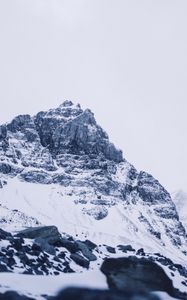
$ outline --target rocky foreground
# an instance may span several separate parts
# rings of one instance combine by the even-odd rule
[[[1,246],[0,259],[0,272],[16,272],[21,274],[44,275],[58,275],[61,273],[66,273],[81,272],[85,269],[94,269],[96,265],[100,267],[101,272],[105,275],[108,283],[109,290],[105,291],[84,289],[75,289],[65,290],[59,295],[50,299],[97,299],[132,299],[136,299],[134,293],[142,297],[137,299],[158,299],[149,292],[159,291],[166,292],[172,297],[180,299],[187,299],[187,295],[174,287],[172,280],[179,272],[182,286],[187,286],[187,270],[180,265],[174,264],[171,260],[164,257],[158,253],[151,254],[145,253],[143,249],[136,250],[130,245],[119,245],[115,248],[107,245],[97,245],[88,240],[82,241],[76,240],[69,236],[64,236],[60,234],[55,226],[40,227],[28,228],[13,235],[0,229]],[[16,295],[9,291],[4,294],[2,299],[30,299],[25,296]],[[49,299],[47,295],[45,299]]]

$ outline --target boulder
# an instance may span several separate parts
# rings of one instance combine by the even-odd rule
[[[120,251],[121,249],[121,251],[126,253],[128,251],[133,252],[136,250],[130,245],[119,245],[117,246]]]
[[[71,254],[70,257],[74,262],[84,268],[87,268],[88,270],[89,266],[89,261],[79,254],[75,253],[76,254]]]
[[[13,291],[8,291],[3,294],[0,294],[0,300],[36,300],[33,298],[31,298],[24,295],[19,295],[17,292]]]
[[[112,254],[115,254],[116,253],[116,249],[115,248],[110,246],[106,246],[107,251]]]
[[[56,252],[54,246],[50,245],[46,239],[42,238],[38,237],[40,238],[36,238],[32,246],[33,251],[35,249],[36,251],[38,246],[38,252],[39,250],[40,248],[42,252],[43,251],[49,253],[51,255],[56,255]]]
[[[97,245],[91,241],[90,240],[86,240],[82,243],[86,244],[86,245],[89,249],[90,250],[92,251],[93,250],[97,247]]]
[[[76,241],[76,245],[77,245],[79,250],[81,251],[84,256],[85,257],[90,261],[96,261],[97,259],[97,258],[89,249],[86,245],[86,244],[80,241]]]
[[[77,253],[75,252],[79,251],[79,248],[77,244],[72,240],[70,240],[66,238],[62,238],[61,241],[61,246],[65,248],[70,252],[73,253]]]
[[[136,293],[147,292],[162,291],[167,293],[171,296],[174,296],[175,294],[174,288],[171,280],[160,266],[153,262],[145,258],[138,258],[135,256],[129,256],[131,257],[119,258],[111,258],[105,260],[101,267],[101,271],[106,275],[109,288],[127,291],[132,292],[136,289]]]
[[[12,235],[10,234],[12,233],[7,232],[2,229],[0,229],[0,239],[4,240],[9,239],[10,239]]]
[[[98,290],[82,288],[68,288],[63,291],[56,297],[52,300],[97,300],[147,300],[159,300],[159,299],[156,295],[144,294],[129,294],[128,292],[124,292],[115,290]]]
[[[40,238],[44,240],[50,244],[51,245],[55,245],[59,243],[61,243],[62,238],[56,226],[41,226],[39,227],[31,227],[19,232],[16,236],[24,238],[35,239]]]

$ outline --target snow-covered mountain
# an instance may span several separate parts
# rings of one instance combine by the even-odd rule
[[[0,246],[4,251],[0,259],[0,270],[29,274],[53,274],[61,272],[80,272],[82,268],[90,266],[92,270],[96,271],[106,257],[113,256],[128,255],[133,252],[136,257],[143,256],[167,266],[167,272],[183,287],[187,285],[186,279],[187,273],[184,267],[187,267],[187,236],[181,220],[185,221],[180,213],[179,217],[176,207],[169,194],[159,182],[148,173],[136,170],[134,166],[127,162],[122,153],[111,143],[107,134],[97,123],[92,112],[87,109],[83,111],[79,105],[75,105],[70,101],[66,101],[57,108],[44,112],[39,112],[36,116],[22,115],[15,117],[11,122],[0,126],[0,227],[8,232],[0,232],[2,239]],[[55,225],[64,237],[49,245],[39,234],[20,233],[22,229],[33,227],[41,228],[40,235],[47,230],[42,225],[53,225],[53,227],[48,227],[47,231],[53,229],[58,237]],[[10,260],[4,257],[10,254]],[[176,200],[177,208],[181,211]],[[42,266],[44,260],[46,265]]]
[[[172,198],[177,208],[177,209],[180,219],[182,222],[186,230],[187,230],[187,193],[182,190],[180,190],[173,193],[172,194]]]
[[[28,226],[32,220],[39,224],[50,224],[57,225],[59,229],[69,234],[89,237],[96,242],[118,243],[120,240],[138,244],[148,248],[158,249],[163,252],[168,251],[182,253],[186,252],[186,234],[175,207],[169,194],[160,184],[157,180],[145,172],[139,172],[123,158],[122,152],[115,147],[109,140],[108,136],[96,122],[93,113],[88,109],[83,111],[79,105],[75,105],[70,101],[66,101],[56,109],[51,109],[46,112],[39,112],[36,116],[22,115],[15,117],[11,123],[0,126],[0,161],[1,183],[0,195],[1,207],[1,223],[5,228],[9,222],[12,227]],[[10,213],[14,215],[11,221],[9,217]]]

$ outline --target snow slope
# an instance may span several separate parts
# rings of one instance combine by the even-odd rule
[[[180,190],[178,191],[177,191],[172,194],[172,198],[177,208],[178,214],[179,212],[180,220],[181,220],[183,224],[187,231],[187,193],[181,190]]]
[[[88,271],[83,273],[65,274],[57,276],[44,276],[36,275],[38,276],[29,275],[25,275],[6,273],[0,273],[0,281],[1,283],[0,292],[4,292],[8,290],[15,290],[19,293],[32,297],[37,300],[43,300],[45,299],[42,295],[54,296],[60,291],[65,288],[71,287],[76,286],[74,287],[79,287],[101,289],[107,289],[108,287],[106,281],[106,277],[99,271]]]
[[[36,224],[56,225],[60,231],[84,239],[89,239],[98,244],[102,243],[115,246],[119,244],[130,244],[137,249],[142,247],[148,252],[159,252],[187,266],[185,255],[175,246],[171,242],[169,237],[165,236],[165,244],[150,233],[139,218],[142,210],[147,218],[150,218],[149,211],[145,213],[145,209],[143,204],[139,203],[135,205],[127,205],[122,201],[108,208],[108,214],[105,218],[98,220],[85,213],[82,207],[84,204],[80,203],[76,204],[80,197],[80,193],[70,193],[70,187],[66,188],[62,186],[54,184],[46,185],[23,182],[17,178],[8,179],[8,183],[4,188],[0,190],[1,207],[0,208],[1,216],[4,209],[11,211],[21,211],[24,217],[20,215],[18,219],[12,218],[11,222],[1,222],[3,229],[8,230],[17,231],[30,225],[29,220],[31,215]],[[157,223],[160,224],[160,231],[164,230],[158,217]],[[87,205],[92,209],[93,205],[89,203]]]
[[[97,289],[108,289],[108,285],[107,285],[105,276],[99,271],[88,271],[81,274],[65,274],[58,276],[41,276],[21,275],[5,273],[7,274],[0,274],[0,280],[1,284],[0,291],[4,292],[8,290],[17,290],[21,294],[26,295],[29,297],[33,297],[37,300],[46,300],[42,295],[54,296],[63,289],[70,287],[75,287]],[[173,300],[176,298],[171,297],[167,294],[163,292],[156,292],[152,294],[158,295],[161,300]]]

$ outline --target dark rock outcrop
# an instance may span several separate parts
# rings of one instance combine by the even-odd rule
[[[27,172],[23,172],[20,174],[20,178],[25,180],[27,182],[37,183],[44,184],[49,184],[53,182],[52,177],[47,173],[43,171],[29,171]]]
[[[36,238],[34,241],[32,248],[33,249],[46,252],[52,255],[55,255],[56,253],[54,246],[51,245],[47,242],[49,241],[44,238],[38,237],[40,238]]]
[[[89,264],[90,264],[89,260],[84,258],[83,256],[77,253],[74,253],[70,255],[70,258],[77,264],[84,268],[88,268],[87,269],[89,268]]]
[[[0,294],[0,300],[35,300],[34,298],[28,297],[24,295],[21,295],[14,291],[8,291],[3,294]]]
[[[136,286],[136,292],[142,292],[163,291],[168,293],[169,295],[174,296],[175,294],[174,288],[172,282],[160,266],[153,262],[147,259],[142,258],[138,259],[136,256],[126,257],[128,258],[107,259],[105,260],[100,270],[106,275],[108,284],[111,289],[125,290],[126,291],[133,292]]]
[[[13,170],[13,169],[10,164],[2,162],[0,164],[0,173],[5,174],[9,174],[14,171]]]
[[[39,227],[32,227],[19,232],[17,235],[19,237],[33,239],[42,238],[40,239],[45,239],[45,241],[52,245],[54,245],[60,242],[62,238],[56,226],[41,226]]]
[[[86,258],[90,261],[96,261],[97,259],[97,258],[87,246],[86,244],[80,241],[77,241],[75,242],[78,247],[79,250],[81,251],[85,258]]]
[[[0,246],[0,272],[14,272],[14,270],[24,274],[48,275],[49,274],[58,275],[61,273],[67,273],[74,272],[74,268],[79,271],[83,268],[88,269],[91,261],[97,260],[97,256],[92,252],[97,246],[89,240],[83,241],[73,239],[71,236],[64,236],[62,237],[55,226],[41,226],[39,227],[34,227],[28,228],[14,235],[11,234],[1,229],[0,232],[0,243],[2,239],[2,243]],[[71,264],[73,264],[73,268],[71,268]],[[74,266],[77,265],[77,268]]]
[[[89,215],[93,217],[93,218],[97,220],[101,220],[103,219],[108,215],[108,211],[106,207],[95,207],[91,209],[88,209],[84,208],[83,211],[84,212]]]
[[[7,129],[6,125],[1,125],[0,128],[0,141],[5,140],[7,136]]]
[[[117,162],[123,161],[122,152],[116,149],[114,145],[109,142],[107,134],[103,131],[101,127],[97,125],[93,113],[88,109],[83,112],[80,106],[74,107],[71,101],[66,101],[58,108],[54,110],[47,112],[41,112],[35,117],[35,121],[36,127],[41,139],[41,142],[44,147],[48,146],[53,155],[57,155],[66,153],[73,154],[102,154],[108,159]]]
[[[135,252],[135,249],[130,245],[120,245],[116,246],[119,247],[117,248],[123,252],[127,253],[127,251],[134,252]]]
[[[12,122],[7,125],[7,129],[12,132],[14,132],[19,131],[24,133],[29,129],[35,129],[35,126],[33,120],[31,116],[27,114],[28,115],[20,115],[16,117],[12,120]]]
[[[9,239],[10,239],[11,235],[12,237],[11,233],[7,232],[2,229],[0,229],[0,239],[4,240]]]
[[[142,171],[138,174],[138,178],[137,190],[141,198],[145,200],[144,201],[152,203],[152,204],[163,203],[171,202],[171,198],[169,194],[159,183],[153,176],[145,172],[142,172]],[[154,190],[154,194],[150,191],[153,190]]]
[[[16,272],[24,274],[41,275],[58,275],[62,273],[82,272],[83,268],[89,269],[90,262],[98,259],[97,264],[100,265],[103,258],[109,256],[109,253],[114,254],[119,251],[124,252],[130,255],[134,250],[131,245],[120,245],[115,248],[104,245],[97,245],[88,240],[82,241],[76,240],[70,236],[64,236],[62,237],[55,226],[42,226],[44,227],[29,228],[21,232],[14,236],[7,232],[1,230],[2,246],[0,252],[0,272]],[[156,262],[165,267],[174,276],[180,274],[181,282],[184,286],[186,285],[187,271],[182,265],[173,263],[172,260],[165,257],[158,253],[150,254],[145,252],[143,248],[136,253],[141,257],[132,256],[120,258],[106,259],[102,265],[101,270],[106,276],[111,291],[98,291],[88,290],[87,293],[80,294],[83,298],[88,297],[95,299],[96,295],[102,299],[118,299],[118,297],[125,297],[121,299],[135,300],[133,297],[141,297],[136,299],[152,299],[148,292],[159,291],[163,291],[178,299],[187,299],[187,295],[174,288],[172,282],[160,266]],[[79,290],[76,296],[79,297]]]
[[[147,300],[160,300],[157,296],[149,294],[141,294],[135,293],[131,294],[131,293],[114,290],[110,291],[106,290],[96,290],[92,289],[76,288],[70,288],[63,291],[56,297],[52,300],[97,300]]]

